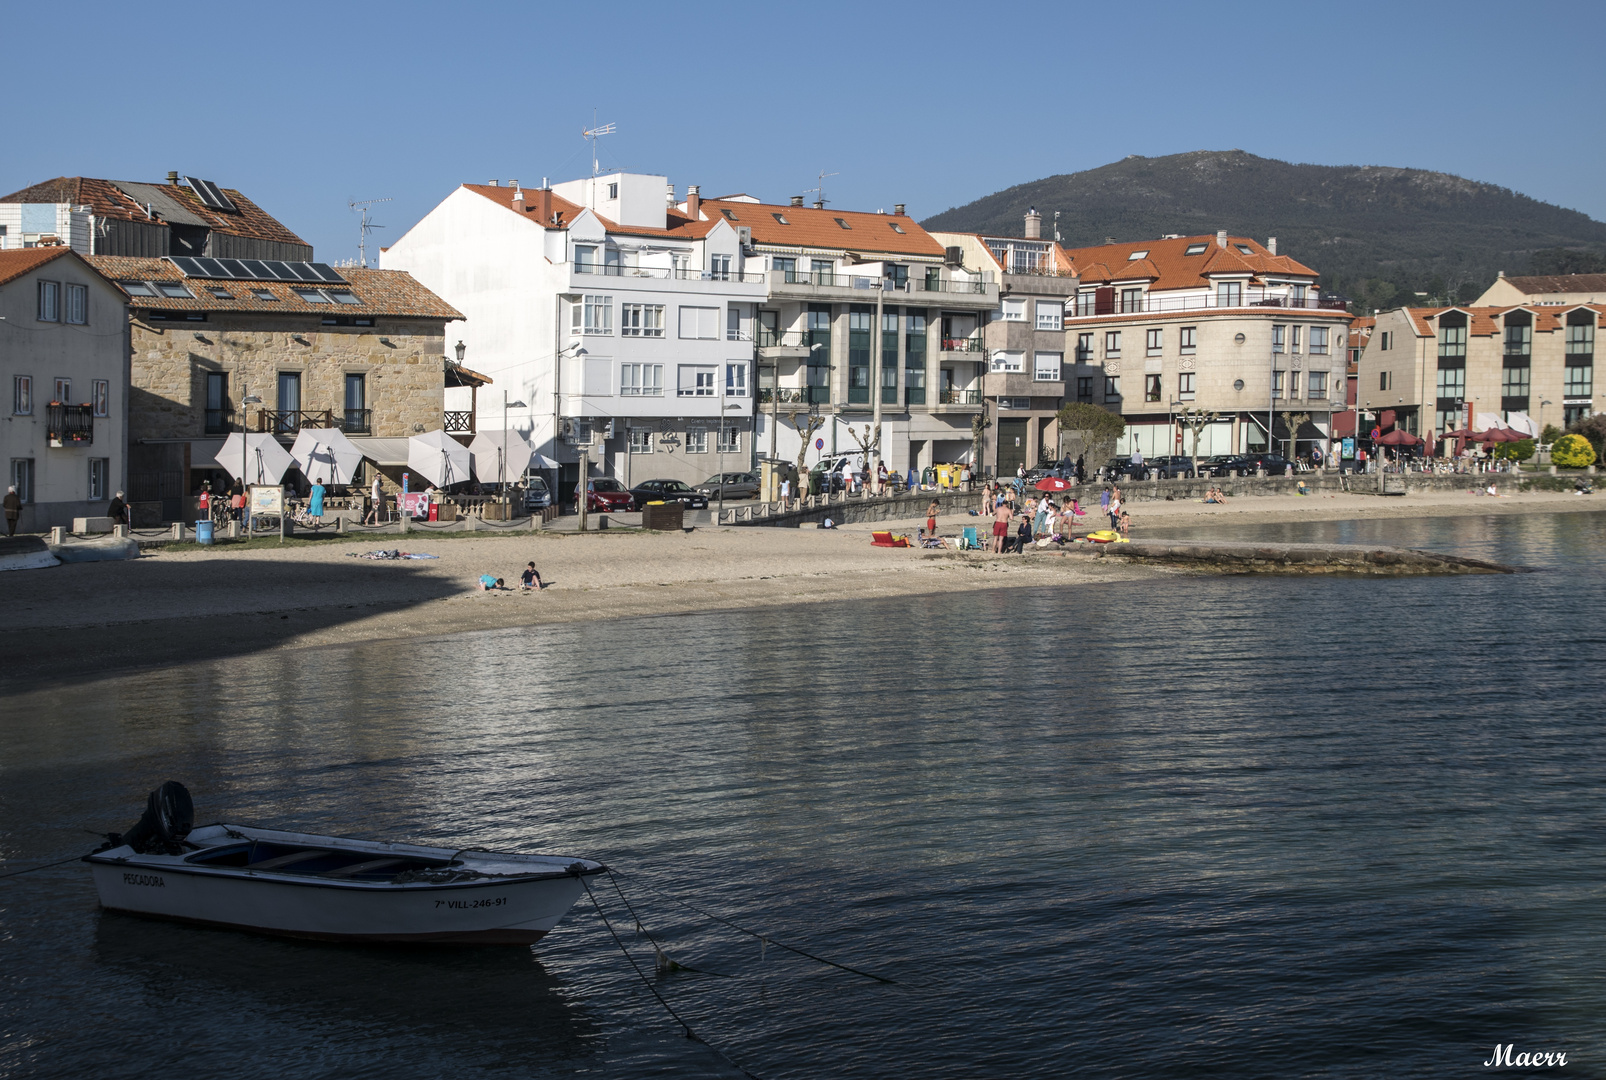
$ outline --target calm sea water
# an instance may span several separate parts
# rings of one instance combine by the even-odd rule
[[[1498,1043],[1567,1053],[1569,1075],[1606,1076],[1606,905],[1605,569],[1606,515],[1580,514],[1268,528],[1253,536],[1393,541],[1541,566],[1534,575],[1388,581],[1178,578],[1160,583],[980,593],[496,632],[239,659],[23,693],[0,702],[0,852],[8,869],[70,855],[136,818],[147,791],[169,776],[190,784],[200,818],[594,856],[619,867],[641,920],[689,970],[653,975],[650,948],[611,886],[597,896],[665,1000],[721,1052],[759,1077],[1472,1076]],[[713,1049],[684,1039],[621,956],[587,900],[533,951],[412,951],[311,946],[101,914],[86,869],[72,865],[0,882],[0,1077],[608,1077],[740,1075]],[[648,891],[652,885],[778,938],[896,981],[886,986],[803,960],[693,916]]]

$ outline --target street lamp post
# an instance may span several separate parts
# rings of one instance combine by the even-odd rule
[[[247,406],[261,403],[261,397],[248,393],[248,385],[242,381],[242,389],[247,391],[241,399],[242,471],[240,477],[243,492],[246,497],[246,505],[242,510],[242,518],[246,528],[247,536],[249,539],[251,519],[249,512],[249,496],[246,476],[249,467],[248,454],[248,437]]]
[[[740,402],[724,405],[721,412],[718,438],[719,442],[716,455],[718,462],[718,510],[716,516],[716,525],[720,523],[723,511],[723,496],[725,484],[725,472],[724,468],[725,454],[723,447],[726,442],[724,438],[725,430],[725,422],[724,411],[742,409]]]
[[[502,451],[499,460],[499,488],[505,504],[509,507],[508,514],[508,520],[512,519],[511,508],[511,501],[507,492],[506,465],[508,454],[508,420],[507,413],[512,408],[527,408],[526,404],[522,400],[509,403],[507,389],[504,388],[503,432],[504,434]]]

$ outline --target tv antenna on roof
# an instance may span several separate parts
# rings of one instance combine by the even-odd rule
[[[599,173],[599,167],[597,151],[597,141],[600,136],[616,133],[616,125],[612,123],[599,126],[595,124],[595,110],[594,113],[594,127],[583,131],[583,137],[590,141],[592,149],[592,176],[593,180]]]
[[[815,204],[816,208],[823,209],[827,201],[824,196],[823,181],[827,178],[832,176],[841,175],[837,172],[826,172],[822,170],[817,177],[819,184],[816,188],[810,189],[805,189],[804,195],[810,192],[816,193],[817,197]]]
[[[367,268],[366,255],[366,238],[370,231],[385,227],[370,222],[367,208],[371,205],[392,201],[391,197],[361,201],[349,201],[348,206],[352,211],[361,208],[362,218],[360,226],[359,259],[359,265],[363,268]]]

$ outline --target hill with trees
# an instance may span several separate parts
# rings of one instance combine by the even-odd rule
[[[1259,239],[1278,237],[1278,250],[1320,271],[1322,289],[1350,297],[1358,311],[1434,302],[1467,302],[1479,295],[1503,269],[1508,275],[1606,271],[1606,225],[1579,212],[1544,203],[1508,189],[1442,173],[1407,168],[1295,164],[1232,151],[1202,151],[1151,158],[1135,156],[1091,170],[1034,180],[940,213],[921,223],[929,229],[1021,235],[1025,210],[1034,205],[1044,217],[1043,233],[1051,235],[1055,210],[1062,242],[1071,247],[1097,245],[1112,237],[1123,244],[1173,234],[1206,234],[1222,229]]]

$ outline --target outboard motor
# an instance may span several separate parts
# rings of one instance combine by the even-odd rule
[[[192,829],[194,817],[192,797],[183,784],[169,780],[149,795],[147,807],[140,820],[125,834],[107,834],[107,849],[127,844],[140,854],[181,854],[185,849],[183,842]]]

